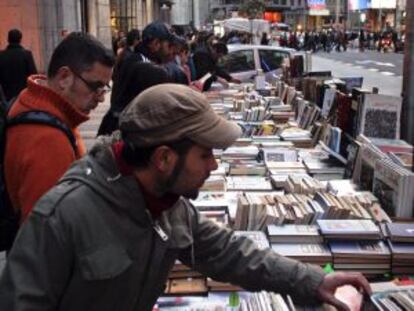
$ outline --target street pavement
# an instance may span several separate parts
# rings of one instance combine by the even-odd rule
[[[348,49],[347,52],[339,52],[332,51],[331,53],[321,52],[314,54],[321,57],[333,60],[352,66],[370,71],[378,70],[378,72],[387,76],[401,76],[403,69],[403,61],[404,55],[400,53],[389,52],[387,53],[381,53],[376,51],[370,50],[365,50],[363,53],[356,49]]]
[[[396,96],[401,96],[402,88],[402,69],[403,55],[392,53],[380,53],[373,51],[360,52],[357,50],[351,50],[346,52],[316,53],[312,55],[312,71],[324,71],[331,70],[334,77],[363,77],[363,87],[369,89],[376,87],[380,88],[378,93]]]
[[[79,126],[80,132],[83,139],[88,150],[91,148],[94,143],[96,136],[97,131],[102,120],[102,119],[109,108],[110,104],[110,94],[106,94],[105,101],[99,104],[97,108],[91,112],[90,116],[90,120],[84,123]]]

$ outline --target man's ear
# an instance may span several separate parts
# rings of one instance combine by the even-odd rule
[[[75,77],[73,73],[69,67],[65,66],[59,68],[54,78],[60,90],[66,90],[70,87],[71,87],[74,82]]]
[[[176,152],[174,150],[167,146],[164,145],[157,148],[156,149],[153,153],[151,157],[151,162],[155,167],[156,169],[162,173],[166,172],[170,172],[175,166],[177,159],[178,161],[178,156]]]

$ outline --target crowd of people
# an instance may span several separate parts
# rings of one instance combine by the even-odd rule
[[[70,32],[53,51],[46,74],[31,74],[8,111],[7,122],[29,112],[43,113],[54,119],[54,123],[31,122],[6,124],[3,165],[5,185],[10,199],[9,206],[17,216],[19,231],[8,252],[6,265],[0,276],[0,310],[150,310],[163,291],[169,271],[177,259],[196,270],[219,281],[231,282],[253,291],[265,290],[291,294],[299,304],[313,305],[324,302],[334,305],[341,311],[350,309],[334,296],[337,287],[348,284],[370,295],[371,290],[366,279],[359,273],[326,273],[319,267],[282,257],[270,249],[260,250],[249,238],[233,236],[232,231],[202,217],[188,200],[196,198],[203,183],[218,166],[212,149],[226,149],[242,134],[238,125],[217,115],[201,92],[209,87],[196,82],[207,74],[211,80],[218,79],[239,82],[217,67],[217,61],[226,51],[226,45],[209,34],[200,33],[191,45],[171,31],[165,23],[153,22],[141,31],[131,30],[126,36],[126,46],[116,44],[117,56],[90,34]],[[112,81],[111,107],[99,130],[103,134],[88,153],[85,149],[77,127],[89,118],[90,112],[103,102]],[[192,51],[192,66],[189,59],[184,67],[189,51]]]
[[[359,32],[354,31],[350,32],[345,32],[341,30],[328,30],[304,32],[286,32],[281,35],[278,40],[278,44],[283,47],[293,48],[299,50],[316,52],[321,51],[329,53],[334,50],[338,52],[346,51],[349,46],[360,49],[362,51],[367,50],[388,51],[401,52],[403,49],[404,38],[398,36],[397,32],[392,30],[388,30],[381,32],[368,32],[361,29]]]
[[[326,52],[336,51],[337,52],[346,51],[350,47],[359,49],[360,51],[369,50],[402,52],[404,47],[404,35],[400,35],[394,30],[388,27],[386,30],[375,32],[366,31],[362,29],[359,31],[347,31],[331,29],[316,31],[279,31],[275,34],[263,32],[260,39],[260,45],[274,45],[291,48],[298,50],[317,52],[321,51]],[[253,36],[248,33],[237,31],[231,31],[221,38],[228,44],[248,44],[252,42]]]

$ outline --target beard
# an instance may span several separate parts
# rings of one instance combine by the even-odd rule
[[[199,188],[195,188],[183,191],[177,190],[177,181],[185,179],[185,164],[186,156],[180,156],[172,172],[169,176],[159,179],[157,185],[157,189],[162,195],[169,194],[173,194],[182,196],[188,199],[197,199],[199,192]]]

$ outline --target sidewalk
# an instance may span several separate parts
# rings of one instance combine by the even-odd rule
[[[91,112],[90,116],[90,120],[80,125],[79,127],[81,135],[85,143],[87,150],[91,148],[94,143],[98,129],[102,120],[102,119],[109,108],[110,104],[110,99],[111,93],[107,93],[105,98],[105,102],[99,104],[97,108]]]

